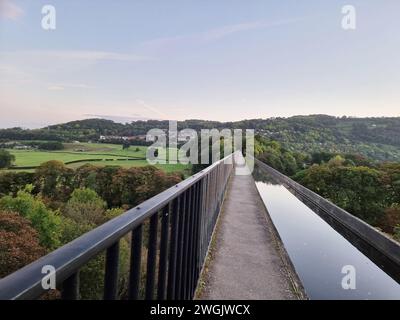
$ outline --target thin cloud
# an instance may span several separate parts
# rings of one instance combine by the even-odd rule
[[[48,90],[53,91],[62,91],[69,88],[76,89],[94,89],[97,87],[84,84],[52,84],[47,87]]]
[[[163,118],[166,119],[168,119],[168,116],[164,113],[162,112],[157,108],[148,104],[144,101],[139,99],[136,99],[136,103],[137,103],[141,106],[150,111],[153,113],[157,114]]]
[[[63,86],[59,86],[53,85],[52,86],[48,86],[47,90],[48,89],[50,91],[63,91],[65,88]]]
[[[131,54],[102,51],[69,50],[30,50],[28,51],[6,52],[1,53],[1,55],[16,57],[17,56],[45,59],[70,60],[76,60],[96,62],[97,61],[120,61],[133,62],[150,60],[151,58],[133,54]]]
[[[143,48],[157,48],[191,43],[198,44],[206,43],[210,41],[216,41],[240,32],[252,31],[253,30],[259,30],[269,28],[286,25],[298,22],[303,20],[306,18],[296,18],[294,19],[286,19],[274,21],[255,21],[229,25],[224,26],[197,33],[186,35],[181,35],[159,38],[142,43]]]
[[[91,118],[99,118],[109,120],[111,120],[115,122],[124,123],[129,123],[135,121],[137,121],[158,120],[158,118],[151,118],[143,116],[139,114],[134,114],[130,116],[109,115],[96,114],[86,114],[83,116]]]
[[[20,7],[15,4],[10,0],[0,0],[0,18],[15,20],[16,20],[22,16],[23,16],[24,12]]]
[[[264,29],[279,26],[291,24],[299,21],[304,19],[299,18],[297,19],[288,19],[275,21],[269,22],[271,21],[257,21],[237,24],[231,25],[226,26],[210,30],[204,33],[203,34],[203,39],[208,40],[217,40],[231,35],[236,33],[254,30]]]

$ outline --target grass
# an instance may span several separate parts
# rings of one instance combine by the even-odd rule
[[[39,166],[41,163],[52,160],[56,160],[66,162],[84,159],[95,159],[104,157],[105,158],[118,158],[113,156],[102,156],[91,154],[74,153],[54,152],[46,151],[26,150],[9,150],[16,158],[15,165],[19,167],[22,166]]]
[[[110,144],[88,143],[75,144],[71,143],[64,144],[65,149],[62,151],[55,151],[59,153],[67,152],[71,152],[81,154],[101,154],[108,155],[112,154],[117,155],[123,157],[137,157],[146,158],[146,153],[147,147],[143,146],[132,146],[128,149],[123,150],[121,145]],[[80,149],[85,151],[74,151]]]
[[[87,163],[98,166],[107,166],[109,165],[125,167],[124,168],[150,165],[145,159],[147,147],[143,146],[132,146],[128,149],[123,150],[121,145],[92,143],[64,143],[65,150],[56,151],[24,150],[16,150],[10,149],[9,152],[16,156],[15,167],[31,167],[38,166],[43,163],[52,160],[57,160],[66,163],[68,167],[75,169]],[[190,167],[182,164],[161,164],[155,166],[167,172],[183,172],[186,176],[189,172]],[[14,168],[9,171],[27,171],[31,172],[35,169],[18,169]],[[124,158],[138,158],[141,160],[120,160]],[[102,159],[98,161],[83,161],[90,159]],[[69,162],[82,160],[82,162],[68,164]]]

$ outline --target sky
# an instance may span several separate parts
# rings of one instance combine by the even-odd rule
[[[400,0],[349,0],[345,1],[297,0],[168,0],[95,0],[0,0],[0,127],[26,127],[33,128],[85,118],[102,117],[124,122],[139,119],[203,119],[225,121],[306,114],[327,114],[339,116],[400,116]],[[56,10],[56,29],[48,30],[42,29],[43,5],[52,5]],[[352,5],[356,11],[356,29],[346,30],[342,28],[343,5]]]

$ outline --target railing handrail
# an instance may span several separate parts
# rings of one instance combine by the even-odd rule
[[[161,209],[171,201],[184,192],[209,173],[217,166],[223,162],[228,163],[233,162],[234,152],[224,158],[212,164],[206,168],[181,182],[145,201],[139,205],[127,211],[121,215],[86,233],[43,257],[7,276],[0,280],[0,300],[29,299],[36,298],[46,291],[42,287],[42,280],[44,276],[42,273],[43,266],[48,265],[55,267],[57,284],[61,283],[98,254],[111,246],[118,240],[141,224],[154,213]]]
[[[336,221],[352,232],[394,263],[399,268],[400,266],[400,244],[359,218],[353,215],[324,198],[316,193],[301,185],[272,167],[257,159],[254,160],[276,178],[287,185],[326,213]]]

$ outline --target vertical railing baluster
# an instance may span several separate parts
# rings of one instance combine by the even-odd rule
[[[149,240],[148,247],[147,268],[146,279],[146,283],[145,300],[153,300],[154,298],[155,271],[156,267],[157,243],[158,221],[158,213],[154,213],[150,220]]]
[[[174,199],[172,206],[171,216],[171,231],[170,252],[168,272],[167,297],[168,300],[172,300],[175,296],[176,286],[176,278],[178,266],[177,265],[178,242],[179,236],[178,231],[180,216],[179,218],[180,198],[179,196],[178,198]]]
[[[202,203],[201,205],[202,192],[203,180],[200,180],[198,184],[198,189],[197,193],[198,193],[197,199],[196,210],[196,217],[195,238],[195,253],[194,264],[195,268],[194,273],[195,285],[195,289],[197,288],[200,269],[199,265],[200,257],[200,248],[201,226],[201,213]]]
[[[210,205],[210,175],[207,175],[207,189],[206,187],[207,197],[206,201],[207,203],[207,208],[205,213],[204,222],[206,233],[205,231],[204,242],[205,245],[204,250],[204,254],[205,256],[207,251],[208,245],[208,221],[210,213],[211,206]]]
[[[196,198],[196,184],[195,184],[191,186],[191,194],[192,200],[190,212],[189,238],[189,242],[188,263],[188,290],[187,295],[188,299],[192,299],[193,281],[193,273],[192,275],[193,267],[193,257],[194,229],[194,214],[196,202],[195,196]]]
[[[184,236],[184,244],[183,265],[183,270],[182,291],[182,299],[187,299],[188,285],[188,264],[189,242],[189,234],[190,218],[190,214],[192,199],[191,188],[189,188],[186,194],[187,198],[187,203],[185,215],[186,218],[184,228],[185,231]]]
[[[107,249],[106,256],[105,278],[104,283],[104,300],[114,300],[117,298],[118,286],[118,279],[119,257],[119,241],[118,241]]]
[[[197,286],[197,274],[196,276],[197,271],[198,249],[198,239],[199,235],[198,231],[199,223],[198,219],[199,213],[199,191],[201,185],[199,181],[196,186],[196,195],[195,197],[196,201],[194,215],[194,229],[193,233],[194,233],[193,254],[193,277],[193,286],[192,290],[193,290],[192,294],[194,297],[195,290]]]
[[[130,280],[128,298],[131,300],[138,300],[139,296],[140,282],[141,267],[142,249],[142,244],[143,228],[140,224],[132,233],[131,253],[130,276]]]
[[[158,300],[165,300],[166,278],[167,273],[168,251],[169,228],[170,206],[171,205],[167,205],[162,211],[162,218],[161,235],[160,246],[159,269],[158,286],[157,297]]]
[[[180,215],[179,223],[178,236],[179,234],[178,241],[177,266],[177,272],[175,290],[175,294],[174,299],[182,299],[182,293],[183,271],[183,267],[184,245],[184,232],[185,228],[186,218],[185,214],[187,201],[186,200],[186,192],[181,195],[181,203],[179,211],[179,217]]]
[[[79,298],[79,271],[77,271],[65,280],[64,281],[62,285],[61,298],[64,300],[78,300]]]

